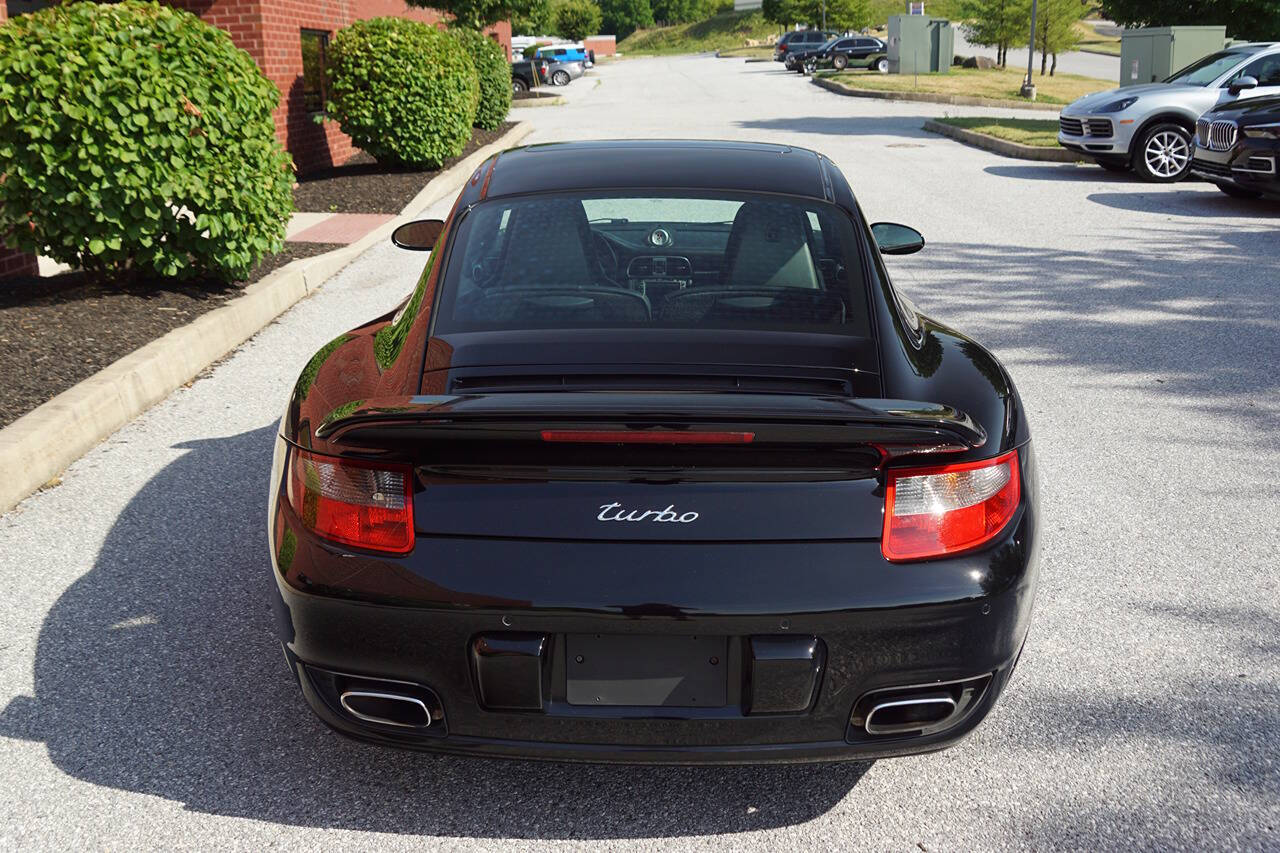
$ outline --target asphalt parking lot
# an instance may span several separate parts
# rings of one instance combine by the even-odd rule
[[[1046,522],[1041,586],[1029,645],[1001,705],[973,736],[947,753],[866,764],[725,768],[634,768],[475,760],[402,753],[348,742],[313,720],[292,684],[270,626],[264,521],[271,436],[296,373],[315,349],[356,322],[389,310],[412,288],[422,257],[377,246],[227,359],[79,460],[61,480],[0,520],[0,847],[379,848],[626,844],[648,847],[951,849],[1034,848],[1274,848],[1280,845],[1280,361],[1280,204],[1231,200],[1206,183],[1153,186],[1099,169],[1008,160],[921,131],[925,117],[984,110],[840,98],[769,64],[689,57],[614,62],[572,85],[567,105],[517,111],[538,127],[530,142],[592,137],[713,137],[787,142],[827,152],[847,174],[869,218],[916,225],[930,242],[920,255],[892,260],[891,273],[923,310],[978,337],[1007,363],[1029,408],[1043,472]]]

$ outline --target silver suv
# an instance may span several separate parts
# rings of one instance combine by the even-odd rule
[[[1179,181],[1189,173],[1192,157],[1192,139],[1198,117],[1209,109],[1246,97],[1280,94],[1280,43],[1254,43],[1234,46],[1204,57],[1161,83],[1125,87],[1082,97],[1061,110],[1058,144],[1092,157],[1105,168],[1116,171],[1132,169],[1147,180],[1161,182]]]

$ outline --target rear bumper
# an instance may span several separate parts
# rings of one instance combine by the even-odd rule
[[[589,542],[420,536],[413,553],[397,560],[346,552],[308,536],[283,501],[272,500],[270,529],[279,631],[290,665],[310,706],[328,725],[354,738],[414,749],[481,755],[591,762],[742,763],[870,759],[938,750],[959,741],[982,721],[1006,685],[1027,635],[1038,573],[1037,494],[1034,458],[1028,445],[1022,452],[1025,502],[1003,535],[981,551],[926,563],[888,564],[875,541],[717,543]],[[573,635],[624,635],[641,649],[654,638],[723,637],[725,694],[702,707],[603,707],[568,701],[566,645]],[[851,720],[856,705],[871,692],[968,680],[989,679],[960,715],[934,731],[872,736]],[[432,725],[419,732],[361,721],[341,707],[342,678],[393,680],[424,688],[439,700]],[[759,712],[759,695],[786,693],[756,659],[760,642],[815,637],[821,656],[802,701],[781,711]],[[517,709],[486,704],[476,647],[481,634],[500,646],[507,639],[541,638],[536,661],[501,670],[494,683],[538,699]]]

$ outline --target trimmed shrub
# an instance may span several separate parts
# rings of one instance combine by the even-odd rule
[[[272,115],[280,93],[226,34],[190,14],[153,3],[126,0],[120,4],[77,3],[19,16],[0,27],[0,188],[0,232],[8,245],[92,270],[148,272],[181,278],[204,273],[230,279],[244,274],[265,255],[280,250],[292,206],[292,162],[276,140]]]
[[[329,89],[328,117],[336,120],[357,146],[384,163],[431,168],[459,154],[471,136],[479,94],[479,80],[471,59],[458,40],[426,24],[399,18],[386,17],[358,21],[339,31],[329,45],[328,61]]]
[[[501,47],[494,40],[475,30],[457,28],[450,31],[459,41],[470,56],[475,66],[479,80],[479,99],[473,126],[488,130],[495,130],[506,120],[512,100],[511,68]]]

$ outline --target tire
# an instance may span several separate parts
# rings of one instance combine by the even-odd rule
[[[1258,192],[1242,188],[1231,184],[1217,183],[1216,185],[1219,190],[1232,198],[1245,199],[1256,199],[1261,198],[1262,194]]]
[[[849,63],[848,57],[843,54],[836,54],[832,61],[833,67],[838,71],[842,71],[846,69]]]
[[[519,78],[512,78],[512,85],[513,93],[519,93],[528,91],[528,86],[525,81]]]
[[[565,86],[569,84],[571,79],[569,73],[563,70],[559,70],[552,75],[552,83],[557,86]]]
[[[1191,163],[1191,135],[1186,129],[1172,122],[1163,122],[1154,125],[1142,134],[1141,139],[1132,156],[1134,172],[1149,182],[1168,183],[1180,181],[1189,174]]]
[[[875,62],[874,67],[876,71],[882,74],[888,73],[889,69],[889,64],[887,58],[883,57]]]

